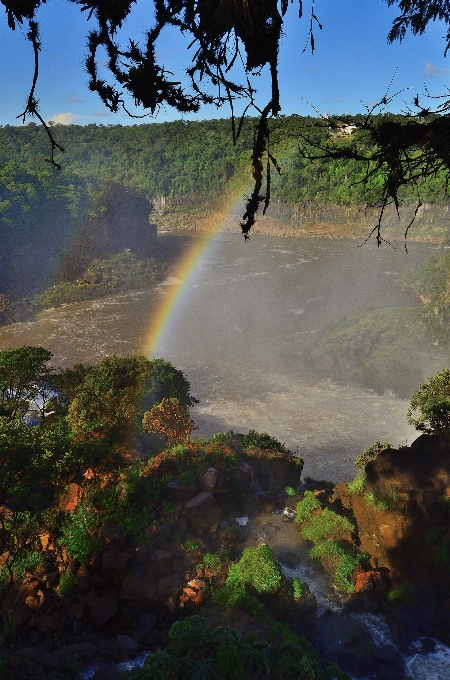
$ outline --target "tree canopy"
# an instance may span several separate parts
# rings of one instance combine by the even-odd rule
[[[91,90],[97,92],[104,105],[113,113],[126,108],[124,94],[129,94],[144,111],[153,114],[161,105],[168,105],[181,112],[197,112],[204,103],[220,106],[228,101],[231,108],[233,141],[239,138],[243,117],[236,125],[233,106],[236,99],[244,98],[247,102],[244,117],[250,107],[260,115],[254,133],[252,156],[254,187],[247,203],[241,226],[246,237],[254,223],[256,214],[262,204],[266,210],[270,200],[271,167],[280,172],[278,162],[271,152],[269,118],[280,114],[280,95],[278,81],[278,56],[288,0],[225,0],[214,2],[206,0],[153,0],[154,16],[149,22],[145,43],[140,45],[131,36],[125,49],[119,43],[117,33],[134,8],[135,0],[71,0],[96,21],[96,27],[89,33],[85,65]],[[380,190],[380,220],[375,229],[379,243],[382,213],[390,200],[398,207],[398,190],[405,185],[415,186],[420,205],[420,180],[443,169],[450,171],[449,120],[450,102],[446,95],[426,108],[417,96],[412,104],[407,124],[378,122],[378,113],[392,101],[388,94],[369,112],[359,127],[368,134],[376,149],[369,155],[352,150],[337,148],[328,143],[319,146],[319,153],[340,158],[351,158],[366,165],[368,180],[375,168],[383,169],[383,184]],[[27,24],[26,38],[31,44],[35,58],[34,76],[22,118],[37,116],[47,132],[51,147],[50,163],[59,168],[54,153],[60,146],[39,112],[36,88],[39,72],[40,34],[36,12],[45,0],[0,0],[5,7],[8,25],[13,30],[20,24]],[[447,0],[385,0],[388,5],[398,6],[399,14],[394,21],[388,37],[389,41],[402,40],[408,29],[414,34],[422,34],[430,21],[440,20],[450,25],[450,8]],[[193,57],[187,71],[191,88],[182,88],[158,62],[155,44],[162,31],[173,26],[192,38]],[[270,100],[261,108],[256,105],[251,77],[265,68],[269,69],[271,80]],[[322,28],[311,0],[309,16],[309,44],[314,51],[314,29]],[[106,50],[109,82],[98,74],[98,54]],[[232,68],[238,61],[242,62],[245,77],[243,83],[234,79]],[[306,139],[305,156],[314,157],[309,135]],[[338,121],[329,118],[322,124],[333,129]],[[299,0],[299,17],[303,14],[303,1]],[[447,50],[450,42],[450,32],[446,32]]]

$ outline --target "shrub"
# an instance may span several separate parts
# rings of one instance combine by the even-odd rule
[[[376,441],[371,445],[358,456],[356,458],[354,462],[355,467],[361,472],[364,472],[367,464],[371,461],[375,459],[381,452],[387,449],[392,449],[392,445],[387,442],[382,443],[378,441]]]
[[[296,521],[303,522],[311,517],[311,512],[315,509],[320,509],[321,506],[319,501],[316,497],[312,491],[305,491],[304,495],[302,500],[297,503],[296,508]]]
[[[408,423],[412,424],[418,430],[430,434],[450,434],[450,369],[444,369],[433,376],[429,378],[428,382],[420,384],[420,389],[415,392],[412,397],[411,404],[407,412],[407,417]],[[419,414],[416,418],[414,415],[419,410]]]
[[[209,569],[215,571],[217,574],[221,569],[222,567],[229,559],[228,553],[226,549],[221,549],[216,553],[206,553],[203,557],[201,561],[197,566],[202,569]]]
[[[354,525],[347,518],[332,511],[325,507],[321,513],[313,517],[310,522],[306,523],[302,528],[301,533],[304,538],[315,543],[331,540],[338,540],[344,537],[345,534],[352,533],[355,529]]]
[[[336,588],[341,591],[350,593],[354,591],[354,584],[351,580],[351,576],[355,568],[364,557],[360,555],[353,555],[346,551],[335,542],[327,540],[314,546],[310,552],[310,557],[322,560],[327,560],[332,562],[334,575],[333,582]]]
[[[303,595],[303,586],[300,580],[296,577],[292,578],[292,583],[294,599],[300,599]]]
[[[253,447],[263,449],[289,454],[291,453],[288,449],[275,438],[272,437],[266,433],[259,433],[254,430],[250,430],[247,435],[243,435],[243,445],[244,449],[253,448]]]
[[[390,604],[395,605],[399,604],[412,598],[415,592],[414,585],[410,582],[406,582],[401,585],[394,587],[390,589],[387,595],[388,600]]]
[[[353,481],[352,481],[347,484],[348,490],[352,493],[357,495],[361,495],[365,490],[366,476],[365,472],[362,472],[356,476]]]
[[[238,562],[230,566],[229,572],[226,581],[226,586],[243,591],[248,586],[260,593],[271,593],[276,592],[281,585],[283,579],[280,566],[269,546],[263,544],[258,546],[246,548]]]
[[[286,496],[287,495],[291,497],[292,497],[296,495],[296,492],[294,488],[289,486],[288,485],[285,489]]]
[[[69,515],[63,525],[60,538],[58,543],[66,548],[67,552],[72,558],[80,560],[84,565],[87,561],[91,553],[99,549],[100,545],[98,540],[95,534],[98,527],[98,520],[95,518],[93,510],[81,502],[77,507],[74,512]]]
[[[77,587],[78,581],[75,575],[74,575],[69,572],[64,572],[66,573],[61,574],[57,590],[62,597],[72,596],[75,592]]]

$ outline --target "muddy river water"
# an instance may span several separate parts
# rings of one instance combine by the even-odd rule
[[[206,247],[183,283],[181,293],[153,355],[163,357],[185,372],[200,403],[192,411],[202,436],[225,430],[245,432],[252,428],[275,436],[305,459],[305,475],[336,481],[354,476],[353,458],[376,439],[397,445],[414,439],[417,433],[407,425],[405,417],[408,403],[392,394],[379,394],[312,376],[305,365],[302,355],[328,321],[366,308],[415,304],[415,300],[396,285],[396,279],[434,252],[432,245],[411,243],[407,255],[402,246],[377,248],[374,242],[359,248],[356,241],[313,240],[255,235],[247,244],[240,235],[220,234]],[[148,353],[147,339],[158,307],[174,285],[170,279],[156,288],[120,294],[87,303],[76,303],[43,312],[36,321],[11,325],[0,329],[0,349],[26,344],[40,344],[54,353],[54,366],[67,366],[77,362],[94,362],[107,354]],[[159,239],[184,239],[188,249],[197,237],[163,233]]]

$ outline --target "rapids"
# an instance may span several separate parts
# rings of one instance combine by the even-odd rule
[[[371,391],[315,378],[304,365],[303,353],[326,323],[341,316],[372,307],[414,305],[415,299],[395,285],[395,279],[427,258],[435,249],[432,245],[411,243],[407,255],[402,245],[377,247],[373,241],[360,248],[355,241],[312,240],[254,235],[247,244],[239,235],[219,234],[204,250],[190,276],[184,282],[178,303],[173,307],[154,355],[163,357],[185,372],[200,403],[193,411],[199,437],[230,429],[238,432],[253,429],[265,431],[283,441],[305,460],[304,475],[337,481],[354,477],[353,459],[374,440],[389,441],[394,445],[412,441],[417,434],[404,420],[408,402],[389,393],[381,396]],[[86,303],[75,303],[42,312],[36,321],[16,324],[0,328],[0,349],[29,344],[40,344],[54,353],[54,366],[67,366],[77,362],[94,362],[107,354],[148,353],[148,339],[156,311],[176,280],[170,279],[153,289],[124,293]],[[184,239],[187,249],[197,236],[162,234],[159,239]]]

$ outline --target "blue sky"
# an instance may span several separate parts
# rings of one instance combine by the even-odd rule
[[[364,113],[364,107],[382,98],[395,72],[391,93],[403,90],[389,108],[394,111],[405,110],[405,102],[411,102],[414,95],[424,93],[426,85],[432,95],[442,94],[450,80],[450,61],[444,57],[446,27],[438,23],[429,26],[424,36],[414,37],[410,33],[402,43],[387,45],[387,35],[396,11],[381,0],[316,0],[315,9],[324,30],[315,29],[316,50],[312,56],[309,47],[303,52],[308,32],[308,0],[304,0],[305,18],[298,20],[298,2],[289,6],[280,53],[280,82],[282,113],[288,115],[294,113],[315,115],[314,109],[322,113]],[[63,0],[51,0],[39,10],[42,43],[40,75],[36,92],[44,119],[64,123],[130,124],[137,122],[122,113],[113,115],[106,110],[96,95],[88,90],[87,77],[82,66],[87,34],[91,22],[87,22],[87,12],[81,13],[78,7]],[[23,109],[33,72],[33,57],[31,48],[20,29],[13,32],[9,29],[3,13],[0,28],[0,125],[21,123],[17,118]],[[164,35],[156,49],[162,64],[182,82],[184,69],[189,64],[188,41],[175,30]],[[137,0],[136,8],[124,27],[123,33],[139,40],[145,27],[152,25],[153,5],[152,0]],[[201,119],[230,116],[228,108],[204,107],[199,113],[184,118]],[[267,101],[269,80],[264,74],[255,79],[261,105]],[[176,111],[167,108],[143,122],[174,120],[182,117]]]

